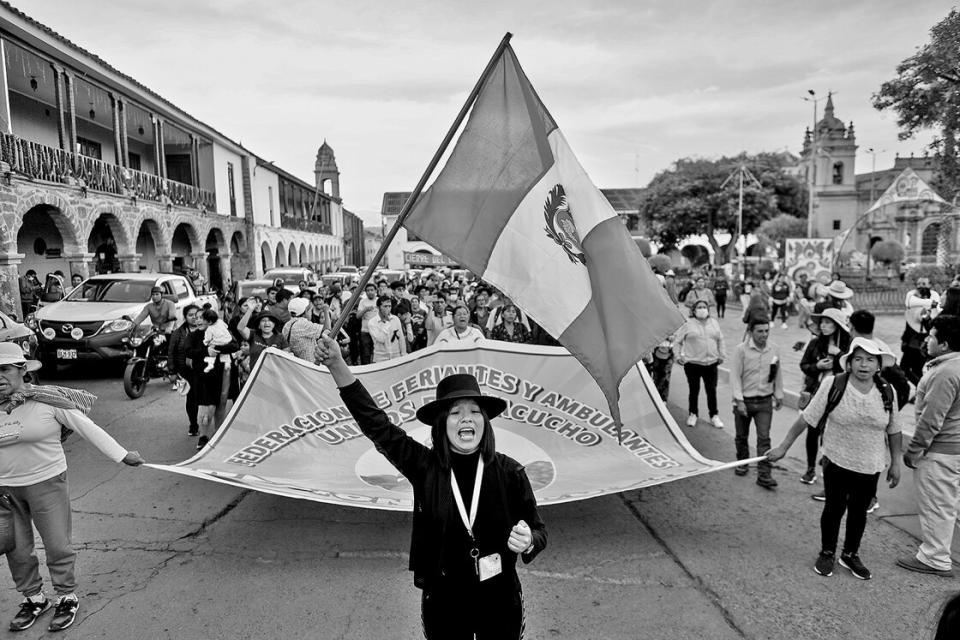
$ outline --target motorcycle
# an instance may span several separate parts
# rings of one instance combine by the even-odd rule
[[[168,373],[167,335],[152,327],[147,328],[138,328],[136,332],[122,339],[132,350],[132,354],[125,367],[124,376],[124,390],[130,399],[140,398],[143,394],[147,385],[151,378],[166,377]]]

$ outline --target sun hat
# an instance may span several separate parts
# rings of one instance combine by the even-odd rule
[[[437,388],[437,394],[435,400],[422,406],[416,413],[417,418],[422,422],[428,425],[433,426],[437,416],[454,401],[462,399],[471,399],[476,401],[484,411],[490,420],[502,413],[507,407],[506,401],[500,398],[483,394],[475,377],[470,374],[453,374],[441,380]]]
[[[40,369],[42,365],[40,361],[26,358],[21,347],[15,343],[11,342],[0,342],[0,366],[5,365],[13,365],[23,367],[28,371],[34,371]]]
[[[272,320],[277,327],[281,326],[283,322],[273,309],[265,309],[259,313],[256,317],[256,321],[258,325],[262,319],[267,318]]]
[[[846,369],[848,359],[854,352],[858,348],[863,350],[869,354],[880,358],[881,368],[892,366],[896,361],[895,355],[873,340],[862,337],[855,337],[851,343],[848,352],[839,358],[839,364],[841,368]]]
[[[309,300],[305,298],[299,297],[291,300],[288,305],[288,310],[292,316],[300,316],[304,314],[311,304]]]
[[[850,332],[849,321],[847,314],[840,310],[835,308],[828,308],[817,314],[812,314],[810,318],[818,320],[825,317],[833,321],[840,328],[848,333]]]
[[[840,299],[848,299],[853,297],[854,293],[851,289],[850,290],[842,280],[837,280],[832,282],[827,289],[827,295]]]

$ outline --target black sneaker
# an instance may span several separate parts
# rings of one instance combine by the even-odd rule
[[[79,605],[78,601],[75,596],[68,598],[61,598],[55,608],[54,615],[48,627],[48,631],[54,632],[63,630],[71,626],[75,620]]]
[[[777,487],[778,483],[773,477],[769,476],[761,476],[757,478],[756,484],[764,488],[769,489],[773,489]]]
[[[749,472],[749,468],[745,465],[740,465],[742,466],[735,467],[734,471],[737,476],[746,476]]]
[[[815,468],[811,467],[808,467],[806,472],[800,477],[800,482],[806,484],[812,484],[816,482],[816,477]]]
[[[203,449],[206,445],[210,439],[206,436],[200,436],[198,440],[196,448],[199,450]]]
[[[835,554],[831,551],[821,551],[815,564],[814,569],[816,573],[822,576],[828,577],[832,576],[835,562]]]
[[[879,507],[879,503],[876,497],[873,497],[871,502],[866,511],[868,514],[877,511]]]
[[[869,580],[872,576],[871,572],[864,566],[857,553],[841,553],[839,560],[839,564],[850,571],[853,576],[861,580]]]
[[[819,492],[819,493],[811,495],[811,499],[821,502],[825,502],[825,491],[824,491]]]
[[[51,608],[52,604],[49,598],[40,603],[36,603],[26,598],[21,604],[18,613],[10,623],[9,627],[11,631],[22,631],[28,629],[35,623],[39,616]]]
[[[193,437],[197,436],[199,433],[199,426],[197,425],[192,425],[188,427],[188,431],[187,435]]]

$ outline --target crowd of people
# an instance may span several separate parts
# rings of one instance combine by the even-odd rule
[[[267,347],[276,347],[310,363],[319,363],[318,339],[335,325],[357,284],[345,288],[336,283],[312,289],[306,281],[299,282],[295,292],[278,280],[263,295],[234,300],[228,295],[221,298],[220,311],[189,306],[183,312],[184,322],[170,333],[168,360],[177,387],[185,394],[189,436],[198,436],[197,449],[205,446],[238,395],[238,391]],[[556,341],[498,290],[478,280],[456,277],[448,269],[426,270],[406,281],[375,280],[368,282],[342,328],[338,339],[348,365],[361,365],[387,361],[438,343],[473,343],[485,339],[556,346]],[[149,303],[137,323],[149,316],[155,325],[169,331],[168,319],[159,307],[153,315]]]
[[[801,271],[792,279],[786,274],[765,274],[761,280],[733,283],[707,269],[678,289],[672,271],[657,274],[668,294],[689,315],[684,325],[645,360],[659,394],[666,400],[673,363],[681,364],[689,386],[687,427],[698,425],[700,388],[705,392],[710,425],[724,428],[718,412],[717,383],[719,365],[728,361],[735,422],[735,446],[738,461],[750,458],[748,439],[752,423],[756,432],[757,484],[770,490],[779,486],[771,473],[771,463],[782,458],[797,438],[804,434],[806,467],[798,481],[813,485],[821,476],[824,490],[810,496],[824,504],[820,522],[821,548],[813,567],[818,574],[830,577],[837,562],[861,580],[873,576],[858,554],[868,514],[878,508],[877,485],[884,470],[891,489],[899,483],[902,465],[915,470],[922,541],[915,555],[899,558],[896,563],[907,570],[952,577],[951,542],[960,507],[960,274],[941,294],[931,289],[929,278],[920,275],[904,300],[905,320],[899,364],[891,348],[873,334],[876,316],[868,309],[855,309],[854,292],[835,273],[829,284],[813,280]],[[782,360],[778,347],[768,339],[777,324],[785,330],[793,314],[809,333],[809,340],[792,345],[803,352],[799,365],[804,378],[796,400],[801,413],[782,442],[771,448],[770,431],[773,412],[781,407],[784,399]],[[740,289],[745,331],[742,342],[729,351],[718,320],[724,316],[727,291]],[[904,444],[900,426],[900,412],[913,402],[917,425],[912,439]],[[846,515],[846,532],[839,557],[837,553],[840,524]],[[749,474],[747,465],[735,468],[738,477]]]

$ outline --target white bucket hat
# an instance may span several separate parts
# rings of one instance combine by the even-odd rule
[[[834,308],[828,308],[817,314],[812,314],[811,318],[819,322],[820,319],[825,317],[833,321],[841,329],[847,333],[850,333],[849,321],[849,317],[841,310]]]
[[[40,361],[29,359],[26,358],[21,347],[15,343],[9,342],[0,342],[0,366],[5,365],[14,365],[23,367],[28,371],[34,371],[40,369],[42,365]]]
[[[891,366],[896,363],[896,357],[888,350],[876,342],[870,339],[862,337],[855,337],[851,343],[848,352],[839,358],[839,363],[842,369],[846,369],[847,361],[856,349],[860,349],[871,355],[880,358],[881,368]]]

